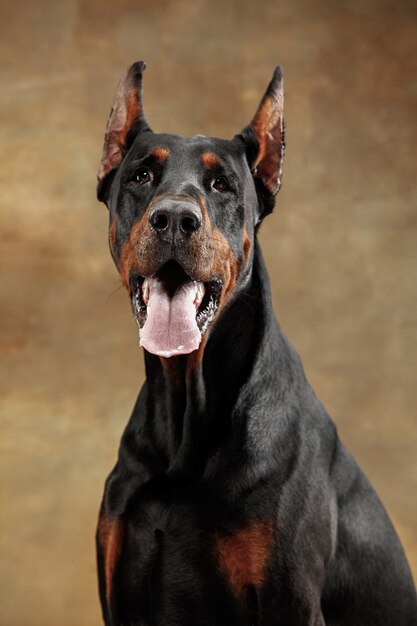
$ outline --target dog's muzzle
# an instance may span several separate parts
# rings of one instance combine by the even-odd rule
[[[173,199],[167,198],[158,202],[152,209],[149,215],[149,224],[152,230],[161,241],[175,245],[185,243],[200,230],[202,223],[201,209],[195,202],[182,199]]]

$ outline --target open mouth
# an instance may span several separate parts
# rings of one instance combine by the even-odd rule
[[[204,335],[214,318],[218,307],[222,284],[220,280],[215,279],[209,282],[194,281],[176,262],[170,261],[159,272],[152,276],[145,278],[140,277],[132,283],[132,300],[134,315],[139,328],[140,343],[148,352],[161,356],[168,357],[184,354],[188,354],[198,348]]]

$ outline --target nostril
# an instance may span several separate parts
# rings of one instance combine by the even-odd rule
[[[202,224],[202,218],[198,211],[188,207],[182,202],[168,201],[164,203],[161,202],[159,207],[154,207],[149,216],[149,224],[152,229],[162,240],[188,238],[199,230]]]
[[[191,234],[197,231],[200,227],[200,221],[197,216],[191,215],[186,215],[188,216],[184,216],[181,220],[181,229],[184,233],[189,234]]]
[[[157,212],[151,216],[150,221],[152,228],[158,231],[162,231],[167,229],[169,223],[167,215],[163,213]]]

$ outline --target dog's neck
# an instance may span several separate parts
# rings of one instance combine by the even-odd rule
[[[191,355],[164,359],[145,353],[147,379],[146,386],[146,422],[151,431],[156,423],[165,425],[165,432],[154,436],[163,447],[163,455],[170,470],[183,471],[187,468],[195,472],[204,468],[210,455],[215,454],[217,443],[227,441],[232,445],[235,438],[239,439],[239,448],[248,433],[248,422],[254,413],[266,408],[268,404],[287,401],[294,377],[294,367],[299,367],[297,357],[286,341],[273,314],[268,276],[258,244],[255,245],[252,274],[220,315],[206,345]],[[253,436],[259,446],[263,445],[260,428],[258,434]],[[270,434],[263,424],[267,438]],[[255,442],[251,442],[252,449],[256,448]]]

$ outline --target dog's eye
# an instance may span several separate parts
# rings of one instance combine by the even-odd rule
[[[148,168],[144,167],[140,167],[136,172],[134,176],[134,180],[139,184],[142,185],[152,181],[152,176]]]
[[[214,179],[212,185],[213,188],[222,193],[223,193],[230,190],[230,186],[228,181],[226,177],[222,176],[221,176]]]

